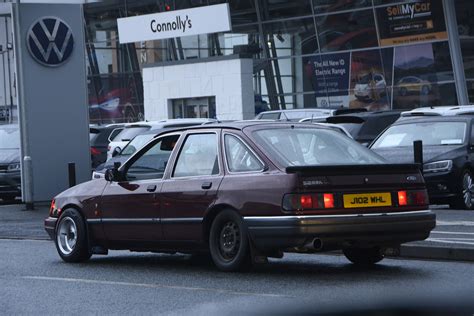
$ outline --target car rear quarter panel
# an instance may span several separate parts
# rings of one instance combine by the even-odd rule
[[[296,187],[296,179],[295,175],[290,175],[275,170],[273,171],[254,173],[232,174],[227,174],[224,178],[219,189],[216,206],[223,205],[227,205],[239,211],[242,216],[255,216],[284,215],[281,207],[284,194],[294,191]]]

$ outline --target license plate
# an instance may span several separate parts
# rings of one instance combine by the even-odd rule
[[[373,207],[390,206],[392,205],[391,198],[391,193],[368,193],[366,194],[344,194],[343,199],[345,208],[356,208]]]

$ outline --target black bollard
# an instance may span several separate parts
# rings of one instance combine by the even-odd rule
[[[415,163],[420,165],[420,168],[422,172],[423,170],[423,153],[422,142],[421,140],[417,140],[413,142],[414,154],[414,161]]]
[[[68,173],[69,183],[69,187],[72,187],[76,185],[76,176],[75,163],[71,162],[69,163],[68,164]]]

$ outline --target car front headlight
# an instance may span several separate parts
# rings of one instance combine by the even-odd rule
[[[452,160],[444,160],[442,161],[438,161],[424,164],[423,167],[423,171],[426,173],[445,172],[450,171],[452,168],[452,164],[453,166]]]
[[[20,163],[12,163],[8,165],[8,169],[6,170],[11,171],[15,171],[20,170],[21,166],[20,168]]]

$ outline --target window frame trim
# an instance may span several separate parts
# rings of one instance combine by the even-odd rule
[[[220,152],[221,152],[221,147],[219,139],[219,131],[193,131],[187,133],[184,137],[174,160],[172,168],[170,171],[168,179],[173,180],[195,179],[200,178],[219,177],[223,175],[223,171]],[[218,161],[219,172],[218,174],[204,175],[188,176],[178,177],[174,176],[175,170],[179,159],[185,144],[188,137],[194,135],[202,135],[204,134],[215,134],[217,142],[217,151],[216,153]]]
[[[228,132],[224,132],[222,135],[224,159],[225,161],[225,168],[227,173],[231,175],[240,174],[260,173],[264,172],[267,168],[267,166],[265,163],[251,147],[239,136],[235,134]],[[225,141],[225,137],[228,135],[234,137],[243,144],[243,146],[247,148],[254,156],[259,162],[261,164],[262,168],[263,169],[258,170],[246,171],[231,171],[229,167],[229,163],[227,157],[227,149]]]

